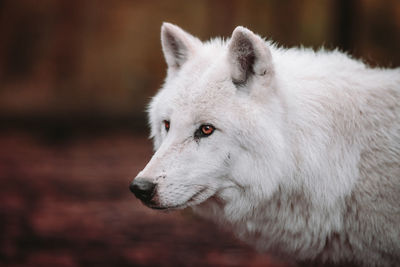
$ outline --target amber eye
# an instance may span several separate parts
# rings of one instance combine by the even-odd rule
[[[168,133],[170,126],[170,122],[168,120],[164,120],[163,122],[164,124],[165,129]]]
[[[194,136],[197,139],[210,136],[214,131],[215,129],[215,127],[209,124],[206,124],[202,125],[195,131]]]
[[[201,132],[206,136],[207,136],[213,133],[214,129],[215,128],[211,125],[202,125],[201,128]]]

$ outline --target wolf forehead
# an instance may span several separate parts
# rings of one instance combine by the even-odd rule
[[[194,58],[188,61],[179,73],[175,76],[168,79],[164,85],[150,103],[150,113],[154,107],[158,110],[155,112],[170,113],[177,109],[181,112],[188,111],[186,112],[207,113],[211,110],[219,109],[226,105],[229,106],[235,96],[236,91],[235,86],[230,78],[229,73],[225,68],[221,68],[217,66],[225,63],[221,60],[217,59],[208,59],[207,61],[199,55],[200,59]]]
[[[224,89],[228,89],[227,84],[230,80],[230,73],[227,58],[227,44],[219,39],[215,39],[204,43],[203,45],[197,47],[178,72],[172,74],[167,76],[163,89],[177,92],[179,97],[186,97],[190,99],[206,95],[217,96],[223,94]],[[231,89],[226,92],[234,93],[233,86]]]

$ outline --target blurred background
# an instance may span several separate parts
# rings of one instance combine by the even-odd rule
[[[0,266],[296,266],[287,259],[276,259],[271,255],[259,254],[220,228],[195,216],[189,211],[167,213],[157,212],[146,208],[132,196],[128,189],[129,182],[145,165],[152,153],[144,111],[149,99],[162,84],[166,69],[160,46],[160,28],[163,21],[175,23],[203,40],[216,36],[229,37],[235,26],[242,25],[284,46],[338,47],[374,66],[395,67],[400,65],[400,0],[259,0],[245,1],[233,0],[205,1],[119,0],[110,1],[70,0],[0,0]]]

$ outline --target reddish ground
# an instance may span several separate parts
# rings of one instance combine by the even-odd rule
[[[145,164],[152,154],[150,141],[144,137],[119,134],[93,138],[80,138],[61,144],[57,144],[40,141],[24,134],[4,134],[0,135],[0,265],[13,267],[18,266],[54,266],[58,267],[71,266],[255,266],[288,266],[272,260],[269,256],[256,253],[250,248],[216,226],[193,215],[189,210],[168,213],[156,211],[146,208],[130,193],[128,186],[131,179]]]

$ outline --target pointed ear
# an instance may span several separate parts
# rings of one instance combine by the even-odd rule
[[[272,59],[271,53],[266,43],[260,37],[244,27],[239,26],[233,31],[229,46],[228,59],[230,64],[232,79],[236,85],[244,85],[253,76],[265,76],[272,75],[273,72]]]
[[[201,41],[183,30],[177,26],[169,23],[164,22],[161,29],[161,38],[162,48],[164,55],[165,59],[169,69],[177,70],[188,60],[193,53],[195,53],[196,47],[200,45]]]

